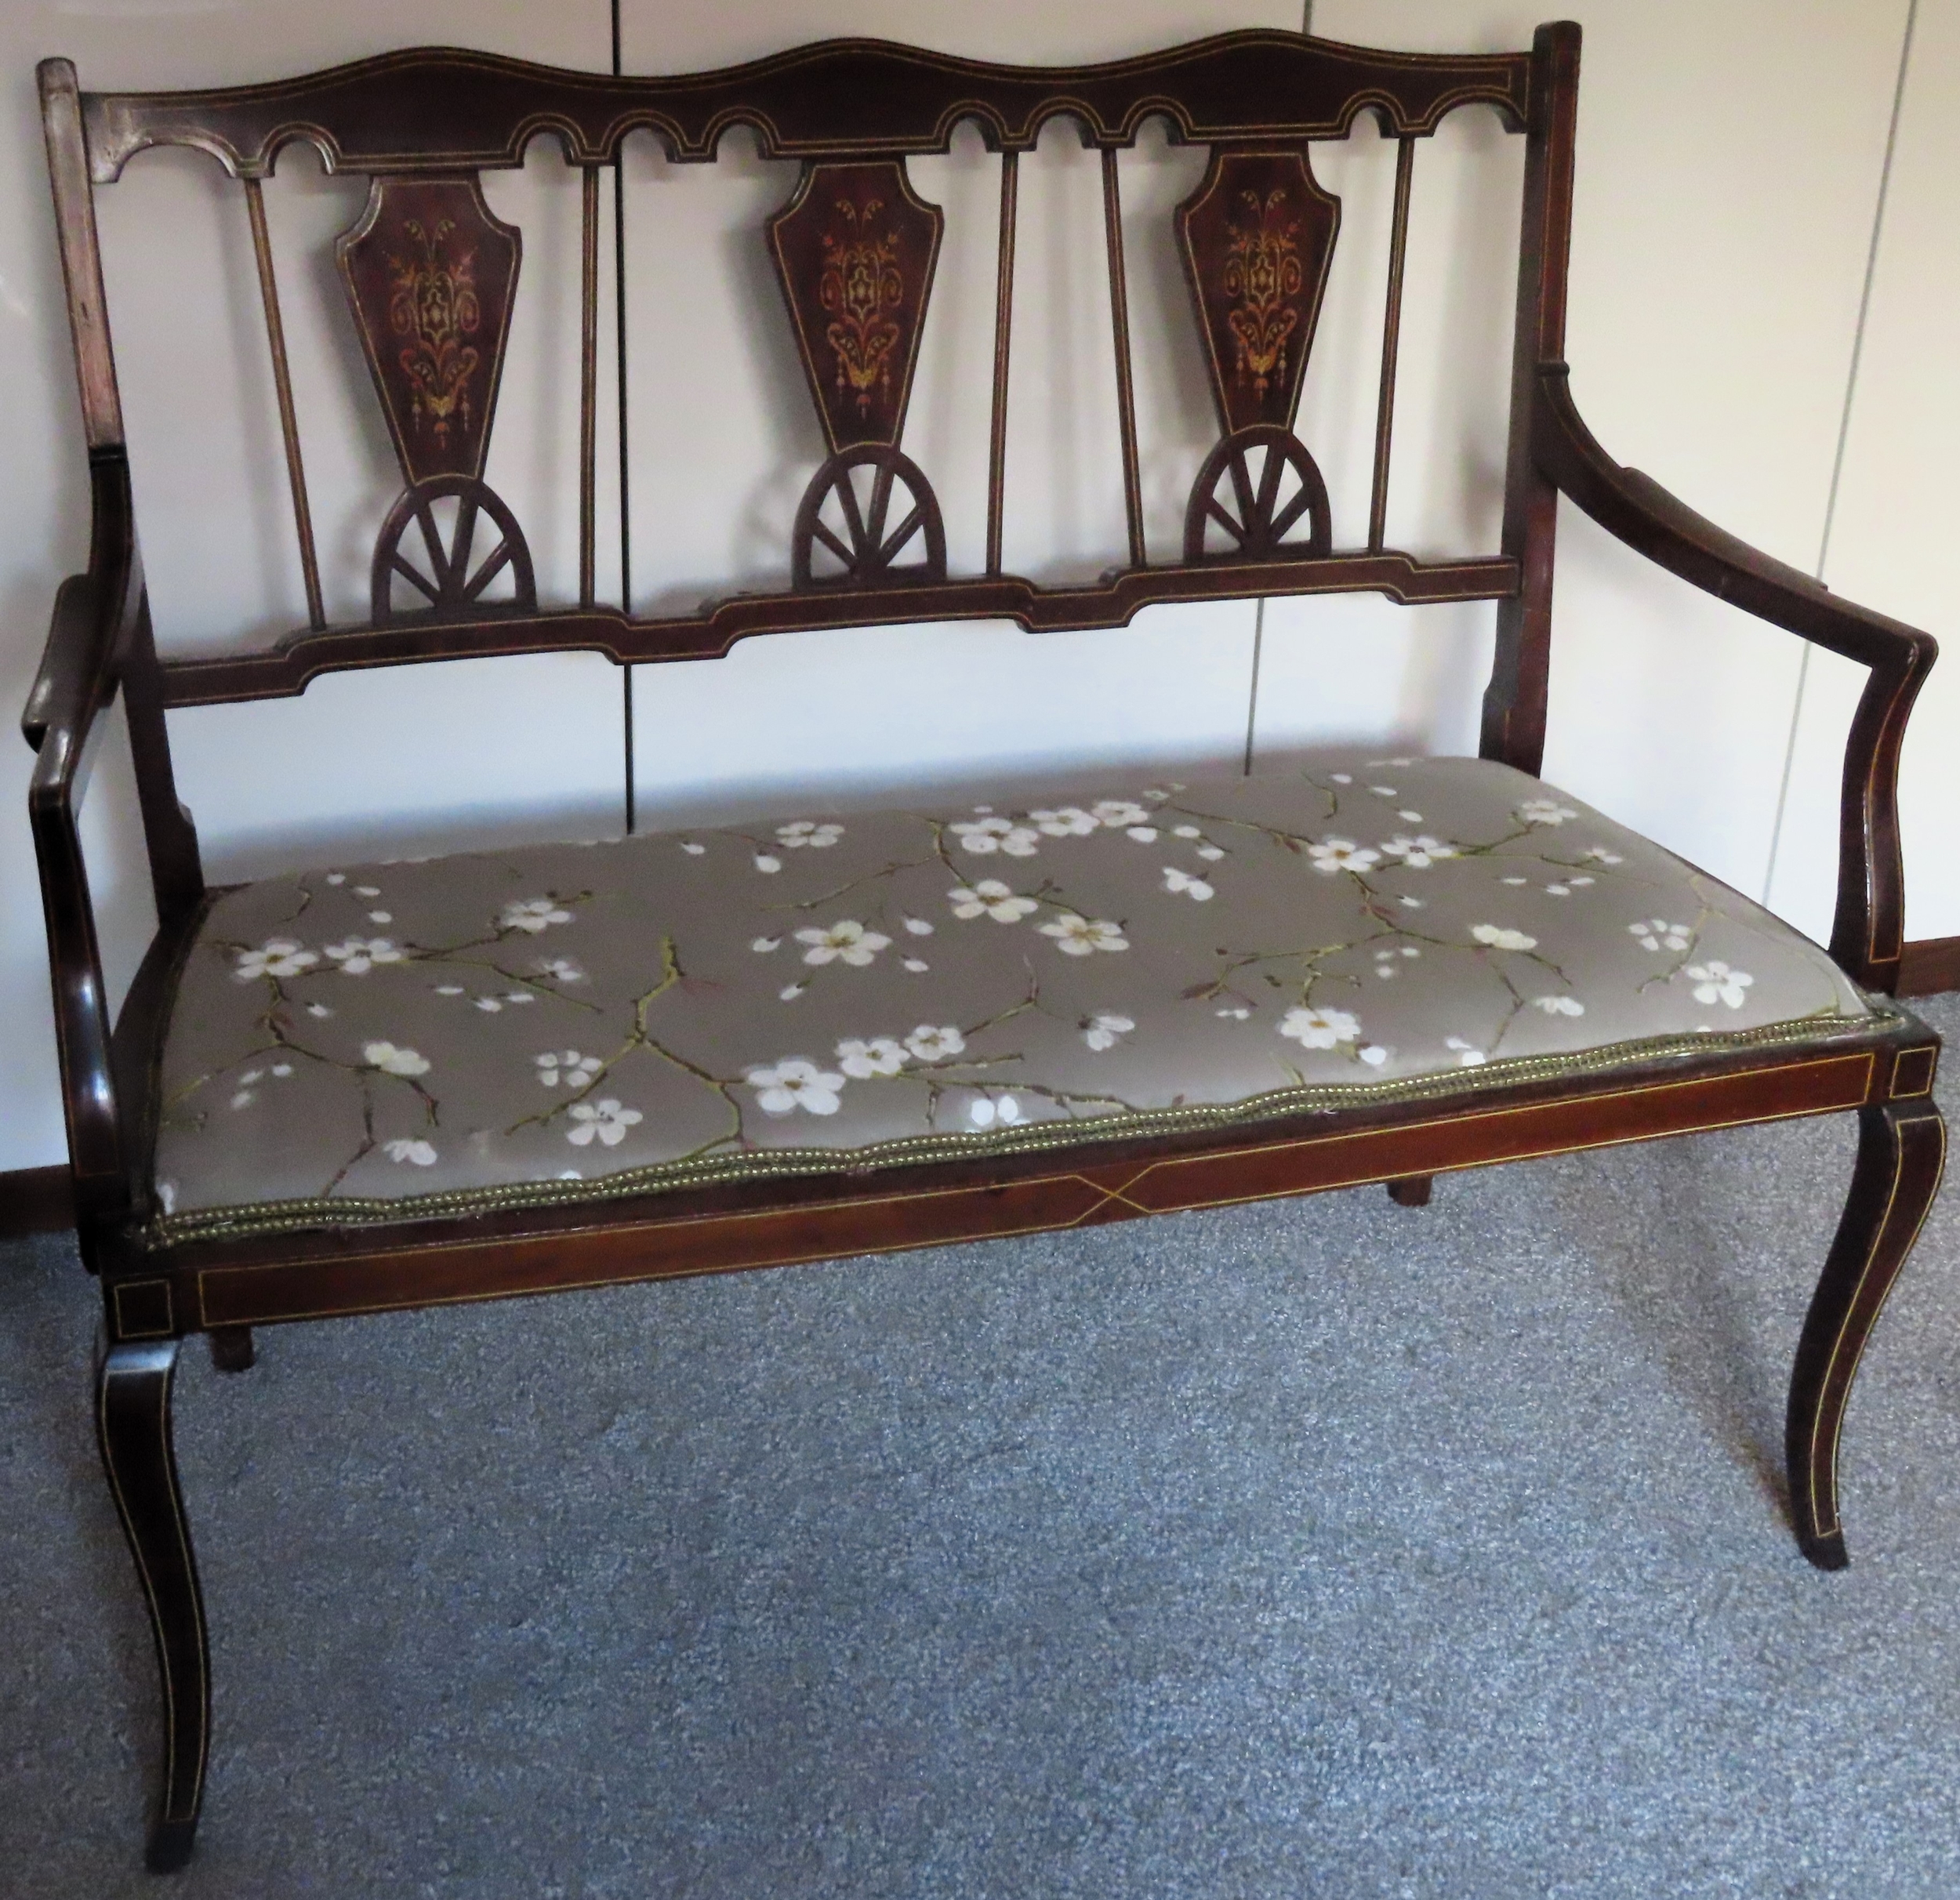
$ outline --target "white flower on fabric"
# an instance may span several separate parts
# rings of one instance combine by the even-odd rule
[[[767,853],[757,853],[753,860],[754,866],[757,872],[765,874],[772,874],[780,872],[782,866],[780,859]]]
[[[1118,924],[1109,919],[1091,919],[1067,914],[1037,927],[1041,933],[1056,939],[1058,948],[1069,956],[1085,956],[1094,951],[1122,952],[1130,947]]]
[[[434,985],[434,993],[445,996],[459,996],[466,993],[463,986],[450,984]]]
[[[978,854],[989,854],[997,852],[1015,857],[1033,856],[1038,850],[1040,834],[1032,827],[1014,825],[1009,819],[991,815],[983,819],[954,823],[949,828],[967,851]]]
[[[902,960],[902,967],[909,973],[917,974],[927,971],[931,966],[923,959],[908,957]]]
[[[857,920],[845,919],[826,929],[808,926],[794,933],[797,941],[807,945],[803,960],[808,964],[821,966],[838,959],[858,968],[869,965],[880,951],[888,946],[892,940],[882,934],[869,930]]]
[[[768,1115],[789,1115],[800,1107],[813,1115],[829,1115],[839,1111],[839,1094],[846,1080],[841,1074],[822,1071],[807,1059],[792,1057],[782,1060],[773,1067],[759,1067],[746,1071],[746,1082],[758,1091],[758,1104]]]
[[[1487,1060],[1485,1052],[1460,1037],[1453,1035],[1446,1039],[1445,1046],[1457,1053],[1460,1066],[1472,1067],[1483,1065]]]
[[[365,1043],[361,1054],[366,1064],[396,1076],[412,1077],[427,1073],[431,1066],[429,1061],[412,1048],[397,1046],[388,1041],[375,1041]]]
[[[1724,962],[1712,959],[1704,964],[1686,966],[1684,974],[1696,984],[1693,993],[1696,1000],[1706,1005],[1719,1000],[1733,1010],[1741,1008],[1744,1003],[1746,989],[1754,983],[1752,974],[1732,967]]]
[[[1571,876],[1565,881],[1574,889],[1589,887],[1596,883],[1596,879],[1589,875]]]
[[[176,1183],[166,1180],[158,1180],[156,1184],[157,1197],[163,1212],[167,1215],[174,1212],[178,1191]]]
[[[516,901],[506,905],[499,919],[499,928],[519,930],[532,934],[540,933],[552,925],[572,923],[573,913],[561,906],[555,898],[547,897]]]
[[[390,923],[393,920],[392,912],[383,910],[376,909],[367,913],[371,922],[379,924]]]
[[[1475,941],[1492,948],[1512,951],[1528,951],[1537,947],[1537,939],[1523,932],[1485,923],[1472,926],[1470,934]]]
[[[1352,775],[1348,773],[1337,772],[1329,774],[1330,782],[1344,785],[1352,784],[1353,781]]]
[[[1548,995],[1534,999],[1535,1006],[1549,1015],[1560,1015],[1574,1017],[1583,1016],[1585,1013],[1584,1003],[1570,995]]]
[[[1569,897],[1571,894],[1571,887],[1567,883],[1554,882],[1544,887],[1546,894],[1561,897]]]
[[[500,1013],[503,1006],[503,1000],[496,997],[485,995],[474,999],[474,1006],[484,1013]]]
[[[1308,846],[1308,854],[1316,871],[1330,875],[1343,870],[1361,873],[1380,862],[1380,854],[1372,848],[1360,847],[1352,840],[1332,836]]]
[[[354,977],[365,974],[374,966],[398,963],[405,960],[404,953],[387,938],[363,939],[352,937],[342,944],[325,945],[325,955],[338,964],[343,974]]]
[[[1626,927],[1645,949],[1653,952],[1664,949],[1678,952],[1689,949],[1693,940],[1693,928],[1689,925],[1671,923],[1659,918],[1636,922]]]
[[[765,954],[771,952],[779,947],[782,940],[780,937],[760,937],[752,941],[751,948],[753,952]]]
[[[617,1147],[624,1139],[628,1128],[643,1121],[642,1111],[623,1105],[615,1098],[607,1097],[597,1102],[583,1101],[572,1104],[568,1112],[574,1125],[568,1128],[567,1138],[572,1145],[588,1146],[596,1139],[607,1147]]]
[[[1529,883],[1528,879],[1521,876],[1508,876],[1501,879],[1501,882],[1506,886],[1522,887]]]
[[[1085,1020],[1082,1025],[1083,1039],[1091,1050],[1099,1051],[1113,1047],[1120,1038],[1134,1031],[1136,1026],[1133,1020],[1119,1014],[1102,1013]]]
[[[535,992],[526,990],[506,992],[502,999],[506,1005],[521,1006],[533,1003],[537,1000]]]
[[[229,1106],[234,1110],[241,1109],[251,1104],[256,1098],[256,1091],[249,1088],[241,1088],[230,1097]]]
[[[382,895],[379,887],[367,885],[354,887],[355,894],[364,897],[372,898]]]
[[[1403,907],[1415,909],[1420,909],[1426,907],[1426,900],[1406,895],[1400,897],[1398,901]]]
[[[697,856],[704,854],[707,848],[705,844],[692,840],[682,840],[680,849],[687,854]]]
[[[935,926],[929,921],[907,915],[903,920],[905,930],[912,935],[928,936],[935,934]]]
[[[920,1024],[904,1039],[906,1046],[916,1060],[924,1062],[937,1061],[963,1053],[966,1046],[962,1032],[955,1026]]]
[[[1200,838],[1203,835],[1200,828],[1194,825],[1185,824],[1174,826],[1172,835],[1180,839],[1189,839]]]
[[[335,1013],[329,1006],[321,1003],[314,1003],[306,1006],[307,1012],[310,1016],[322,1019],[330,1017]]]
[[[1112,829],[1127,829],[1130,826],[1149,825],[1152,815],[1145,807],[1131,801],[1106,800],[1098,802],[1091,808],[1094,817],[1103,826]]]
[[[782,846],[786,849],[831,847],[844,833],[844,828],[839,823],[797,820],[777,827],[775,836]]]
[[[1391,786],[1374,784],[1368,788],[1374,794],[1385,799],[1392,799],[1400,796],[1397,789]]]
[[[281,978],[298,975],[319,961],[318,954],[291,940],[277,937],[268,940],[259,949],[241,952],[234,974],[236,980],[242,983],[263,977]]]
[[[346,883],[346,873],[335,872],[326,875],[325,882],[330,886],[338,886]]]
[[[437,1152],[432,1144],[425,1140],[403,1138],[389,1140],[385,1145],[388,1156],[397,1164],[408,1163],[425,1167],[434,1165],[437,1159]]]
[[[289,1063],[275,1063],[271,1065],[270,1072],[274,1077],[283,1077],[289,1075],[293,1072],[292,1065]]]
[[[877,1037],[868,1040],[853,1039],[840,1041],[835,1050],[844,1075],[855,1079],[866,1079],[876,1075],[895,1075],[903,1068],[907,1053],[901,1044],[890,1038]]]
[[[1421,823],[1424,814],[1417,810],[1405,809],[1398,810],[1397,816],[1405,822],[1414,824]]]
[[[1240,1021],[1247,1020],[1250,1015],[1250,1010],[1244,1006],[1229,1006],[1218,1008],[1214,1013],[1218,1017]]]
[[[1605,865],[1617,865],[1625,861],[1622,856],[1602,846],[1595,846],[1582,851],[1578,854],[1584,858],[1594,860]]]
[[[975,1126],[983,1128],[996,1125],[1005,1126],[1019,1123],[1024,1118],[1017,1099],[1013,1095],[1003,1095],[996,1098],[981,1097],[975,1099],[970,1105],[970,1116]]]
[[[1401,861],[1407,868],[1427,868],[1436,861],[1458,856],[1457,847],[1425,834],[1412,836],[1400,833],[1380,847],[1383,854]],[[1410,814],[1401,814],[1406,819]]]
[[[1222,858],[1226,854],[1222,848],[1207,842],[1196,847],[1196,855],[1207,861],[1216,861]]]
[[[1125,835],[1134,841],[1142,843],[1155,842],[1160,835],[1157,827],[1145,825],[1127,828]]]
[[[1279,1034],[1297,1040],[1307,1048],[1332,1049],[1340,1043],[1354,1042],[1359,1038],[1361,1026],[1355,1015],[1339,1010],[1296,1006],[1287,1011],[1279,1024]]]
[[[1358,1047],[1356,1053],[1359,1060],[1370,1067],[1379,1068],[1386,1063],[1391,1052],[1381,1046],[1364,1043]]]
[[[1007,885],[997,879],[978,879],[972,887],[958,887],[948,894],[956,917],[967,921],[985,915],[1000,923],[1012,923],[1040,908],[1036,899],[1014,894]]]
[[[576,984],[588,981],[587,974],[581,966],[570,959],[539,959],[534,966],[543,979],[566,984]]]
[[[1093,814],[1079,807],[1069,806],[1058,808],[1032,810],[1028,815],[1030,821],[1040,832],[1051,836],[1087,836],[1099,829],[1099,820]]]
[[[546,1052],[535,1057],[539,1081],[546,1086],[556,1087],[562,1082],[566,1087],[577,1089],[587,1086],[604,1066],[599,1057],[583,1055],[574,1048],[559,1052]]]
[[[779,992],[779,999],[786,1002],[793,1001],[804,993],[808,986],[807,982],[800,981],[787,985]]]
[[[1535,799],[1525,801],[1516,810],[1516,815],[1528,825],[1558,825],[1577,817],[1577,810],[1548,799]]]
[[[256,1083],[263,1079],[263,1071],[255,1068],[243,1072],[236,1079],[240,1084],[247,1086]]]
[[[1196,901],[1207,901],[1215,894],[1214,887],[1204,879],[1192,876],[1176,867],[1167,865],[1162,868],[1167,893],[1185,894]]]

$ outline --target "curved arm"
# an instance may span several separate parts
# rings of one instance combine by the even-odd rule
[[[100,451],[90,459],[94,507],[89,570],[64,582],[58,593],[46,649],[23,717],[23,731],[38,755],[29,791],[29,816],[35,846],[50,953],[55,1021],[79,1229],[85,1238],[128,1209],[129,1193],[96,929],[74,813],[93,760],[97,719],[114,696],[120,666],[143,615],[143,582],[133,536],[127,466],[119,454]]]
[[[1815,579],[1754,549],[1708,521],[1646,475],[1613,462],[1587,428],[1570,398],[1566,364],[1541,363],[1532,427],[1532,455],[1541,472],[1610,533],[1671,572],[1723,600],[1871,669],[1848,735],[1841,789],[1838,888],[1829,951],[1848,973],[1867,988],[1891,992],[1896,985],[1904,934],[1904,883],[1896,797],[1899,756],[1908,713],[1938,651],[1932,635],[1840,599]]]

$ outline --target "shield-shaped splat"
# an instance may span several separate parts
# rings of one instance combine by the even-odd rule
[[[1304,148],[1261,151],[1215,150],[1204,183],[1177,212],[1185,265],[1197,309],[1221,422],[1228,435],[1262,422],[1290,427],[1296,408],[1339,223],[1339,201],[1323,191],[1312,177]]]
[[[895,445],[902,431],[943,223],[942,212],[913,195],[901,161],[815,165],[808,168],[794,198],[768,225],[772,251],[812,391],[833,453],[858,444]]]
[[[362,219],[336,245],[337,259],[405,478],[412,484],[438,475],[482,476],[521,256],[521,234],[491,215],[474,175],[461,179],[375,178]]]

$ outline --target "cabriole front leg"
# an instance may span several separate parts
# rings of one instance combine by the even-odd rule
[[[1812,1563],[1825,1570],[1842,1569],[1849,1561],[1839,1518],[1836,1471],[1838,1441],[1850,1389],[1863,1351],[1893,1282],[1915,1240],[1940,1181],[1945,1151],[1944,1121],[1929,1097],[1863,1108],[1856,1166],[1846,1209],[1806,1320],[1795,1357],[1788,1412],[1786,1451],[1793,1525],[1800,1546]]]
[[[164,1739],[162,1789],[147,1848],[147,1865],[159,1873],[181,1867],[191,1855],[202,1789],[209,1730],[209,1666],[203,1608],[172,1443],[171,1394],[180,1343],[165,1340],[119,1343],[107,1347],[99,1370],[97,1420],[103,1460],[149,1609],[161,1675]]]

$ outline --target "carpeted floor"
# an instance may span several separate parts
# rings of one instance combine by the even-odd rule
[[[1380,1190],[957,1250],[263,1334],[256,1371],[222,1379],[194,1352],[179,1378],[179,1441],[213,1630],[216,1735],[198,1858],[170,1887],[137,1871],[157,1721],[147,1634],[89,1433],[92,1289],[63,1244],[0,1251],[0,1707],[9,1772],[0,1813],[0,1890],[46,1900],[135,1894],[639,1900],[652,1896],[1795,1896],[1894,1900],[1960,1894],[1960,1202],[1938,1207],[1865,1362],[1844,1443],[1850,1572],[1824,1577],[1798,1558],[1779,1506],[1782,1390],[1797,1326],[1849,1173],[1850,1123],[1838,1119],[1450,1178],[1426,1212],[1397,1209]],[[1926,1010],[1951,1035],[1960,1003]]]

